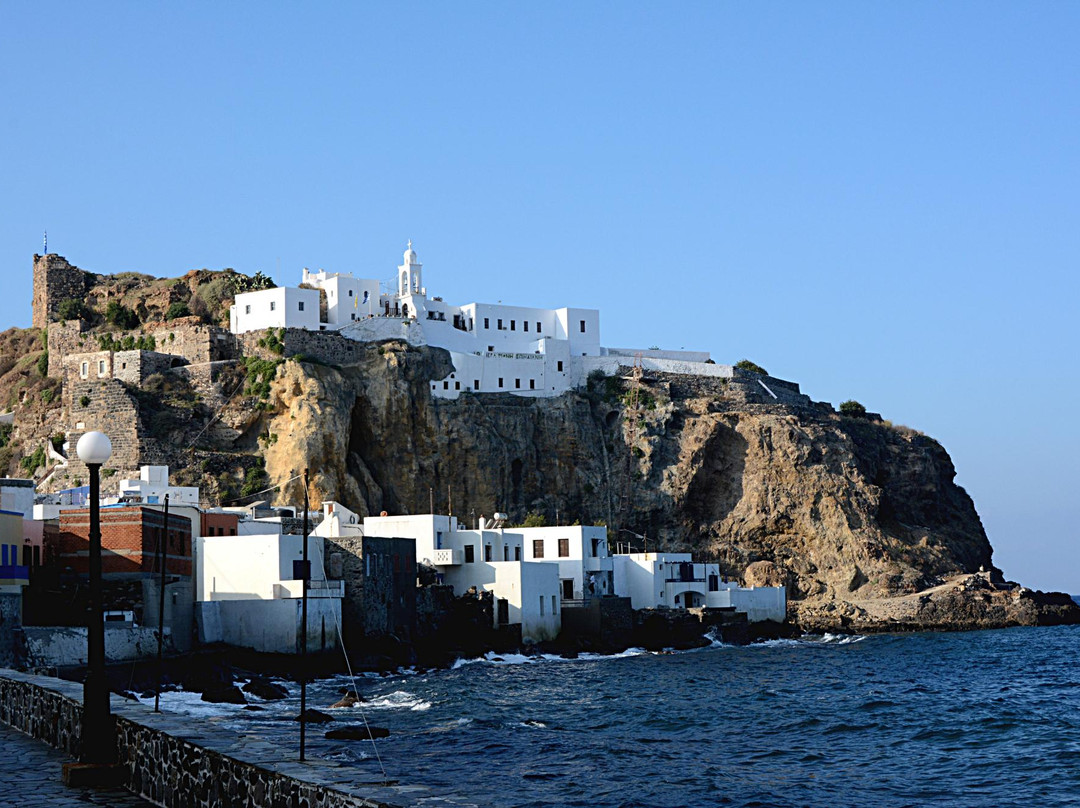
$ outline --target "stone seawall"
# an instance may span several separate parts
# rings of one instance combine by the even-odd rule
[[[268,742],[252,740],[211,724],[168,713],[153,713],[149,707],[113,697],[112,709],[117,721],[117,761],[127,769],[129,790],[166,808],[284,808],[291,805],[312,808],[395,808],[395,804],[374,796],[357,794],[351,784],[356,772],[323,760],[297,763],[293,751]],[[81,744],[82,684],[0,669],[0,721],[77,758]],[[387,792],[386,798],[394,797],[389,788],[375,788],[369,792]]]

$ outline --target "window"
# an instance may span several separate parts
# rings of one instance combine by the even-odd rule
[[[444,390],[448,390],[449,388],[449,382],[444,380],[443,385]]]
[[[488,352],[494,352],[494,346],[492,345],[488,345],[487,348]]]
[[[565,538],[560,538],[558,541],[558,556],[561,558],[565,558],[569,557],[569,539]]]
[[[556,595],[551,595],[551,611],[552,615],[557,615],[557,600]]]
[[[557,370],[560,372],[564,371],[563,370],[563,363],[561,360],[557,362]]]
[[[539,609],[540,615],[542,618],[545,614],[545,609],[544,596],[540,594],[539,599]]]
[[[521,561],[521,546],[514,546],[514,561]]]
[[[516,328],[516,321],[512,319],[510,321],[510,330],[515,332]]]
[[[497,318],[497,326],[498,330],[504,330],[503,321],[500,317],[498,320]]]
[[[535,539],[533,542],[533,558],[535,559],[544,558],[544,541],[541,539]]]
[[[542,329],[541,328],[541,322],[537,321],[536,326],[536,331],[537,333],[541,333]]]
[[[465,563],[469,564],[474,563],[474,545],[469,544],[464,546],[464,555]]]
[[[86,378],[88,374],[88,362],[81,362],[80,375],[84,378]]]
[[[459,390],[461,389],[461,385],[460,381],[456,381],[455,384],[455,390]]]
[[[249,305],[245,305],[245,314],[251,315],[251,306]]]
[[[708,577],[708,591],[715,592],[719,590],[719,583],[718,576],[714,574],[710,574]]]
[[[298,310],[300,311],[304,311],[304,303],[305,302],[302,301],[298,302]]]
[[[270,305],[270,310],[275,312],[276,308],[276,302],[271,300]]]
[[[485,317],[484,320],[484,326],[485,330],[490,328],[489,322],[489,318]]]
[[[509,550],[510,550],[509,546],[505,545],[504,546],[504,554],[503,552],[504,557],[503,561],[509,561]]]
[[[595,558],[598,557],[598,553],[600,541],[600,539],[596,538],[591,538],[591,556]]]
[[[480,380],[478,379],[474,379],[474,390],[480,391]]]
[[[516,378],[515,381],[515,388],[519,390],[521,386],[521,382],[520,378]]]
[[[504,381],[502,377],[499,377],[498,382],[498,387],[501,388],[503,387],[503,381]]]
[[[535,389],[535,380],[530,378],[529,383],[530,389]]]
[[[348,291],[348,296],[351,297],[353,296],[353,291],[351,290]]]
[[[523,321],[523,330],[526,332],[530,331],[529,330],[529,325],[528,321]]]
[[[104,360],[99,360],[98,365],[98,371],[99,375],[105,374],[106,370],[106,364]]]
[[[492,562],[492,544],[486,544],[484,550],[484,558],[485,562]]]
[[[580,332],[585,334],[586,330],[586,324],[585,320],[581,320],[580,323]]]

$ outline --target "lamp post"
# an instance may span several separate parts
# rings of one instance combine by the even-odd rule
[[[111,456],[111,441],[103,432],[91,431],[82,435],[77,443],[76,452],[81,461],[86,464],[89,474],[89,590],[90,606],[88,620],[87,651],[88,668],[84,686],[80,762],[94,764],[110,764],[115,762],[116,752],[115,727],[110,708],[110,693],[105,667],[105,640],[102,583],[102,555],[100,521],[100,468]]]

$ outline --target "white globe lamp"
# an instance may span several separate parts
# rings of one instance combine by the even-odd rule
[[[91,431],[83,434],[77,442],[76,452],[81,461],[88,465],[101,465],[109,460],[112,450],[111,441],[105,434],[99,431]]]

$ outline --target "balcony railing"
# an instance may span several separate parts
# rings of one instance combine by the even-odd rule
[[[0,565],[0,580],[14,579],[17,580],[29,580],[29,567],[24,565],[12,565]]]

